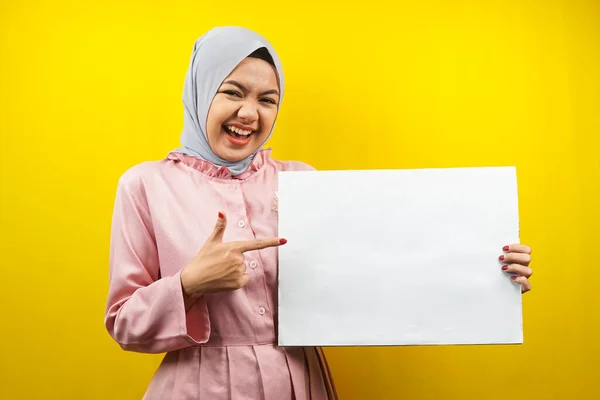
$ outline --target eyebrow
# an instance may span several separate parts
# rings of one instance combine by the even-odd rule
[[[225,84],[229,84],[233,85],[237,87],[241,90],[247,92],[248,92],[248,90],[245,86],[238,82],[233,80],[229,80],[222,82]],[[260,95],[268,95],[272,94],[279,95],[278,91],[274,89],[273,89],[260,93]]]

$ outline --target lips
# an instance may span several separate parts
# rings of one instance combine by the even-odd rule
[[[253,130],[243,129],[240,127],[232,125],[223,125],[223,129],[225,133],[228,140],[233,144],[237,146],[243,146],[249,143],[254,132]]]

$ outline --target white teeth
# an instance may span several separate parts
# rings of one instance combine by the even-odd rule
[[[242,135],[246,136],[251,134],[253,132],[250,130],[246,130],[240,129],[236,127],[232,126],[228,126],[228,130],[229,128],[231,131],[236,133]]]

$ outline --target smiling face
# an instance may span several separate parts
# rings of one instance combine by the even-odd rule
[[[275,121],[278,112],[279,92],[277,77],[274,67],[264,60],[256,58],[246,58],[239,64],[223,82],[219,88],[211,104],[207,118],[207,137],[212,150],[220,157],[228,161],[240,161],[249,156],[260,147],[268,137]]]

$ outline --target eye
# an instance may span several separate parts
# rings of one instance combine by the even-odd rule
[[[242,97],[240,93],[232,90],[224,90],[222,93],[232,96]]]
[[[271,104],[276,105],[276,103],[273,99],[269,98],[264,98],[262,99],[261,100],[261,101],[267,103]]]

